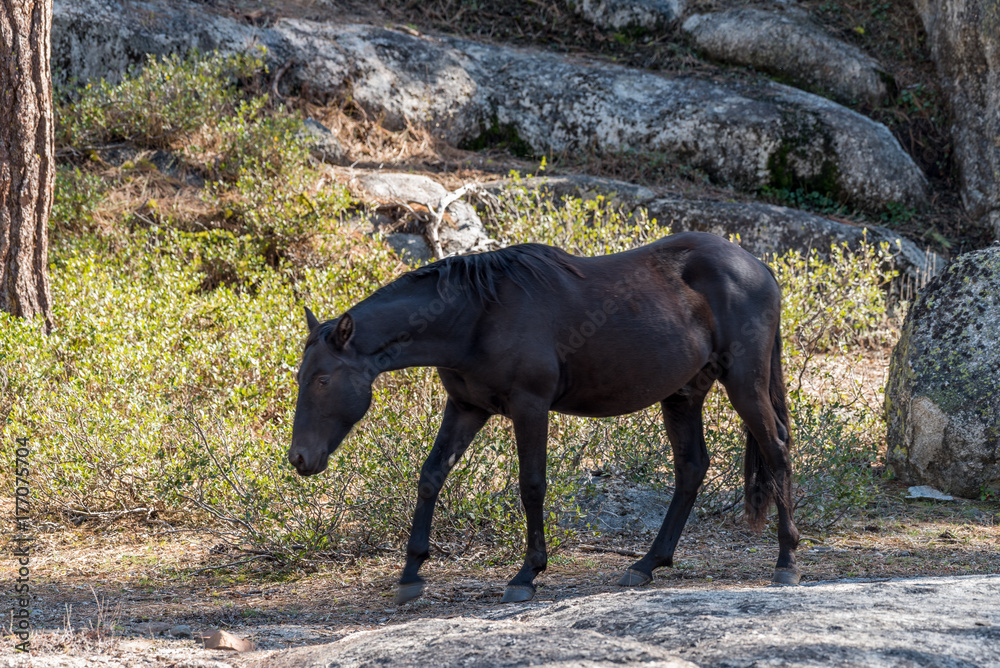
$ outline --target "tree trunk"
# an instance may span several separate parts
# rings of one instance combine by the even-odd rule
[[[50,42],[52,18],[51,0],[0,0],[0,309],[21,317],[42,316],[47,332],[51,327],[50,297],[47,270],[47,224],[52,204],[54,176],[53,121],[50,61]]]

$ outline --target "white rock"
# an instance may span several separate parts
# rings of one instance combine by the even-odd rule
[[[886,74],[877,61],[854,46],[833,37],[811,21],[806,13],[795,11],[775,11],[741,8],[716,13],[692,15],[683,22],[682,30],[692,38],[697,49],[713,60],[750,66],[798,86],[828,92],[843,102],[864,102],[875,107],[887,96]]]
[[[686,4],[685,0],[579,0],[573,5],[576,12],[600,28],[609,29],[636,28],[653,29],[666,26],[674,22],[683,14]]]
[[[449,193],[444,187],[429,177],[421,175],[378,171],[358,172],[351,184],[352,190],[363,197],[366,201],[404,204],[412,208],[416,205],[424,210],[439,210],[442,198]],[[447,208],[443,223],[439,231],[440,243],[446,255],[481,251],[489,248],[492,244],[474,207],[461,199],[451,203]],[[398,233],[389,235],[388,242],[408,264],[422,263],[433,257],[429,246],[418,235]]]
[[[929,499],[943,501],[953,501],[955,497],[945,494],[930,486],[912,486],[908,488],[909,495],[904,498],[911,499]]]

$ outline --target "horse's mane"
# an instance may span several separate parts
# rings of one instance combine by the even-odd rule
[[[483,303],[499,303],[498,291],[503,282],[509,280],[527,293],[534,287],[548,288],[552,283],[546,269],[569,273],[579,277],[583,276],[579,269],[570,262],[572,256],[560,249],[540,244],[531,243],[513,246],[489,252],[447,258],[409,272],[375,293],[373,297],[384,291],[389,292],[426,276],[438,275],[437,291],[442,297],[452,289],[467,294]]]
[[[379,289],[361,303],[374,302],[386,297],[425,277],[437,276],[437,292],[443,298],[450,293],[456,292],[471,296],[482,304],[499,303],[499,288],[506,281],[510,281],[529,294],[533,288],[547,288],[552,284],[546,270],[564,272],[583,278],[583,273],[569,261],[573,256],[560,249],[540,244],[531,243],[513,246],[489,252],[446,258],[406,273],[391,283]],[[328,335],[337,326],[338,318],[323,323],[310,332],[305,343],[305,348]]]

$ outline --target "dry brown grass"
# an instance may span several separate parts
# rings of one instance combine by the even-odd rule
[[[192,573],[211,561],[213,542],[198,534],[159,534],[158,528],[139,523],[85,526],[42,535],[32,571],[38,588],[42,627],[48,630],[45,651],[89,651],[110,646],[114,635],[93,633],[109,620],[134,637],[141,621],[160,621],[189,624],[196,630],[216,627],[239,628],[242,635],[253,635],[256,625],[292,622],[315,628],[316,639],[334,639],[353,631],[425,616],[450,617],[496,605],[505,583],[518,566],[513,562],[482,566],[481,554],[457,560],[436,556],[423,570],[431,584],[420,602],[397,608],[391,600],[403,555],[394,551],[315,565],[312,572],[296,571],[275,572],[260,564],[241,571]],[[806,581],[848,578],[873,578],[1000,573],[1000,506],[961,501],[945,504],[903,502],[903,486],[886,481],[876,507],[828,535],[805,535],[800,555]],[[773,527],[760,536],[750,533],[742,523],[727,518],[690,523],[679,546],[676,567],[658,572],[654,587],[711,587],[764,586],[769,580],[775,550]],[[617,590],[613,582],[633,558],[614,551],[642,553],[648,545],[648,536],[587,541],[588,548],[570,547],[552,556],[549,569],[539,580],[539,599],[551,601]],[[65,624],[66,606],[73,606],[73,623]],[[94,604],[95,596],[105,601],[103,609]],[[108,612],[121,605],[118,617]]]

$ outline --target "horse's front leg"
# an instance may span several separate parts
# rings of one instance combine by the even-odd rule
[[[425,582],[418,574],[419,568],[429,555],[429,543],[433,512],[440,491],[448,474],[464,453],[475,436],[491,416],[488,412],[472,407],[462,407],[450,398],[446,405],[442,423],[433,446],[421,469],[418,488],[418,494],[411,531],[407,546],[406,561],[395,600],[398,605],[420,596]]]
[[[534,578],[547,567],[547,559],[544,530],[543,507],[547,487],[546,476],[546,459],[548,428],[548,409],[540,409],[513,416],[519,464],[519,478],[521,497],[526,517],[526,555],[523,567],[507,585],[502,602],[520,602],[530,600],[535,594]]]

